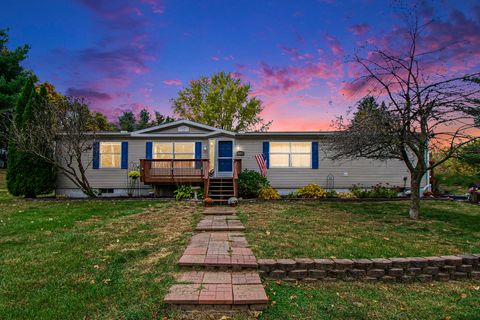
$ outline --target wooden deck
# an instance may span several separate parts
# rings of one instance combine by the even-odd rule
[[[196,160],[192,159],[141,159],[140,164],[141,182],[148,184],[162,184],[203,182],[209,178],[209,159],[200,159]]]

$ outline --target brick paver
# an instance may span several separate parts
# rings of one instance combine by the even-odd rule
[[[229,215],[222,215],[214,216],[216,215],[211,215],[203,218],[199,223],[196,228],[197,231],[241,231],[245,229],[245,228],[238,219],[236,215],[227,216]]]
[[[257,266],[257,262],[252,250],[248,248],[248,244],[242,232],[205,232],[194,235],[179,261],[180,266],[236,267],[243,267],[245,268]]]
[[[218,305],[219,310],[259,310],[264,308],[268,300],[258,272],[252,269],[245,271],[189,271],[181,273],[176,276],[178,284],[173,285],[165,298],[164,302],[181,307],[185,305],[204,305],[198,309],[205,311],[205,305]],[[238,268],[254,268],[258,266],[257,261],[245,238],[244,234],[238,231],[245,229],[237,217],[234,208],[226,207],[213,207],[204,209],[207,216],[197,225],[197,231],[206,231],[194,234],[178,263],[181,266],[212,267],[223,267],[227,270]],[[189,306],[187,310],[194,310]]]

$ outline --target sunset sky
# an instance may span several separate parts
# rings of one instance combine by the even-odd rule
[[[61,93],[88,98],[93,108],[107,114],[113,121],[122,111],[129,110],[136,112],[145,107],[151,111],[157,110],[165,114],[171,114],[170,100],[190,80],[219,71],[231,72],[252,85],[254,94],[259,96],[265,104],[263,119],[273,120],[272,130],[327,130],[334,117],[345,113],[364,93],[350,84],[357,74],[350,61],[353,54],[364,51],[374,46],[394,46],[403,25],[394,1],[380,0],[336,1],[332,0],[274,1],[218,0],[214,1],[120,0],[63,0],[23,1],[3,1],[0,13],[0,28],[10,28],[10,47],[26,43],[32,47],[25,66],[35,72],[42,82],[51,82]],[[455,44],[455,50],[441,56],[435,69],[463,73],[480,69],[480,3],[474,0],[456,1],[430,1],[423,5],[421,11],[422,19],[435,19],[426,31],[426,46],[432,48]]]

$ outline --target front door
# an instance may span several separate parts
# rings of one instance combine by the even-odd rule
[[[233,140],[218,140],[218,153],[217,164],[218,162],[217,171],[217,176],[232,176],[233,172]]]

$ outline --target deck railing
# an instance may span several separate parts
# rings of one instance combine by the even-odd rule
[[[161,183],[184,182],[203,182],[204,178],[208,178],[209,164],[209,159],[140,159],[140,165],[141,181],[145,183]]]

